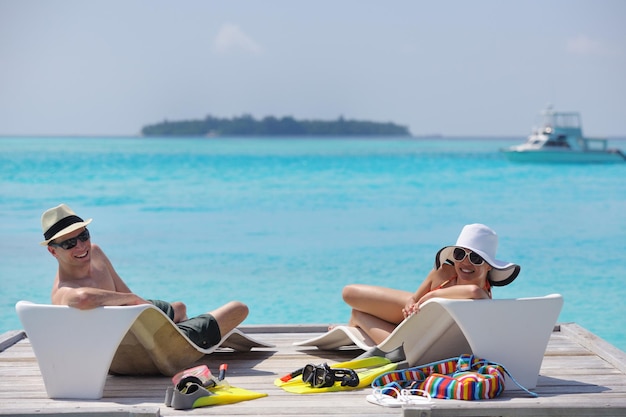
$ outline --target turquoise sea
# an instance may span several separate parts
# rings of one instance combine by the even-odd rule
[[[432,266],[437,249],[454,243],[464,223],[484,222],[500,234],[498,258],[522,265],[521,275],[510,286],[494,289],[494,298],[525,297],[561,293],[566,301],[559,321],[577,323],[626,351],[626,180],[626,164],[590,165],[530,165],[509,163],[497,150],[524,139],[445,138],[400,140],[343,139],[33,138],[0,138],[0,288],[0,332],[21,328],[13,306],[20,299],[47,303],[57,263],[41,245],[40,215],[46,209],[64,201],[82,217],[95,219],[89,227],[93,241],[101,245],[131,289],[144,297],[186,301],[190,314],[199,314],[233,298],[246,302],[252,310],[246,324],[305,323],[344,323],[350,313],[340,297],[343,285],[358,282],[415,290]],[[616,140],[611,145],[626,149],[626,141]]]

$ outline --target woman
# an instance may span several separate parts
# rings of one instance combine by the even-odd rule
[[[499,261],[495,259],[498,242],[497,234],[487,226],[480,224],[470,224],[463,228],[455,245],[442,248],[436,255],[435,266],[419,287],[415,293],[394,289],[368,285],[354,284],[345,287],[342,294],[344,301],[353,308],[349,325],[361,328],[377,344],[381,343],[395,328],[399,323],[412,314],[417,313],[421,305],[428,300],[435,297],[462,299],[484,299],[491,298],[491,286],[503,286],[512,282],[520,272],[520,265]]]

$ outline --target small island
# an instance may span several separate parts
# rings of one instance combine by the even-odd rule
[[[367,121],[347,120],[341,117],[334,121],[314,120],[297,120],[292,117],[286,117],[278,118],[270,116],[257,120],[249,115],[231,118],[219,118],[208,115],[204,120],[165,121],[143,127],[141,131],[143,136],[205,136],[212,137],[235,136],[412,136],[407,127],[388,122],[384,123]]]

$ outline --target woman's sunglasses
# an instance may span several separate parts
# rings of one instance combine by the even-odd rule
[[[56,243],[49,243],[49,246],[55,246],[60,247],[66,250],[72,249],[77,245],[78,241],[84,242],[90,239],[90,235],[88,229],[84,228],[86,229],[81,233],[75,237]]]
[[[331,368],[325,363],[321,365],[307,365],[303,368],[302,375],[303,382],[308,383],[315,388],[329,387],[333,386],[336,381],[341,381],[341,386],[357,387],[359,384],[359,379],[357,374],[353,369],[335,368]]]
[[[453,256],[454,260],[458,262],[462,261],[468,255],[470,262],[474,265],[478,266],[482,265],[485,261],[481,256],[476,253],[472,251],[467,252],[466,250],[456,247],[453,252]]]

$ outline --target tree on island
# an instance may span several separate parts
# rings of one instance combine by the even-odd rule
[[[250,115],[244,115],[230,119],[226,118],[218,118],[208,115],[204,120],[165,121],[156,124],[144,126],[140,132],[145,136],[411,136],[410,132],[406,126],[401,126],[390,122],[384,123],[367,121],[347,120],[341,117],[334,121],[312,120],[303,120],[299,121],[290,116],[279,118],[268,116],[258,121]]]

